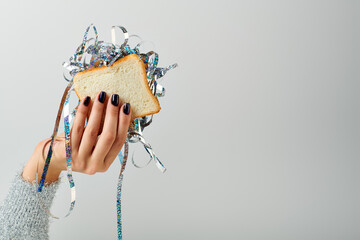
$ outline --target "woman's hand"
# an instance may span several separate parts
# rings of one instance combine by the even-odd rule
[[[88,96],[79,104],[76,116],[71,131],[71,143],[73,171],[80,172],[87,174],[94,174],[97,172],[106,172],[117,156],[125,142],[131,118],[130,109],[130,105],[127,103],[121,106],[118,94],[107,97],[105,92],[100,92],[93,101]],[[53,154],[45,181],[49,183],[57,180],[61,171],[66,170],[66,155],[64,134],[60,134],[57,138],[53,146]],[[36,179],[36,171],[41,176],[51,139],[46,139],[38,144],[32,156],[25,167],[22,175],[24,179],[31,182]],[[101,132],[102,117],[105,110],[105,118],[103,127]],[[85,126],[85,119],[89,116],[86,128]],[[101,131],[100,135],[97,134]]]

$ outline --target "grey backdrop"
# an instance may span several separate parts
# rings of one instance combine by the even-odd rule
[[[62,77],[62,62],[69,58],[81,41],[84,30],[92,22],[97,25],[101,39],[110,40],[110,26],[123,25],[133,34],[138,34],[156,44],[161,67],[178,61],[179,68],[169,73],[162,82],[167,91],[166,97],[160,100],[162,110],[144,134],[169,170],[166,174],[161,174],[153,163],[140,171],[129,164],[126,170],[123,193],[124,231],[125,239],[277,239],[360,239],[360,126],[360,85],[359,81],[360,71],[360,1],[74,1],[42,1],[0,1],[1,86],[0,91],[0,126],[1,138],[0,199],[4,198],[14,175],[29,158],[37,142],[51,135],[59,102],[66,84]],[[68,218],[53,222],[50,229],[51,239],[116,239],[115,191],[119,165],[116,161],[108,173],[91,176],[75,174],[78,198],[74,213]],[[54,213],[65,214],[69,203],[68,184],[64,178],[53,208]],[[145,156],[138,150],[138,157]]]

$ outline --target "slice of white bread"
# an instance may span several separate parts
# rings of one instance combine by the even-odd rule
[[[113,94],[118,94],[120,99],[120,104],[130,103],[132,115],[131,119],[142,117],[153,114],[158,113],[161,109],[157,98],[152,93],[149,87],[146,74],[145,66],[142,60],[135,54],[131,54],[118,60],[110,67],[103,66],[90,69],[76,74],[73,80],[75,91],[80,100],[84,99],[86,96],[90,96],[93,100],[100,91],[103,91],[107,93],[107,97],[109,97]]]

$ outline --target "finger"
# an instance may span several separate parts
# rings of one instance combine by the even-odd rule
[[[106,97],[106,93],[102,91],[97,95],[96,100],[94,100],[89,118],[88,122],[82,137],[79,149],[79,155],[85,158],[90,157],[92,151],[97,139],[101,121],[104,109],[104,104]]]
[[[89,106],[91,101],[91,99],[88,95],[79,105],[70,134],[71,144],[72,151],[78,152],[78,147],[79,149],[81,139],[83,135],[85,123],[86,118],[89,110]]]
[[[104,166],[104,160],[115,140],[117,136],[117,131],[119,115],[119,95],[114,93],[108,101],[105,118],[104,126],[101,134],[97,142],[93,151],[91,159],[92,163],[96,166]]]
[[[115,159],[116,158],[125,142],[131,119],[131,113],[130,104],[126,103],[121,107],[119,117],[119,123],[117,131],[117,135],[115,140],[106,157],[105,156],[104,164],[106,169],[108,169]]]

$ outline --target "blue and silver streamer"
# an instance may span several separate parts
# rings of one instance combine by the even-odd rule
[[[66,216],[68,216],[74,207],[75,201],[75,186],[72,174],[72,165],[70,141],[70,126],[72,118],[77,112],[74,108],[70,114],[69,98],[72,91],[74,76],[78,73],[93,68],[104,66],[110,66],[116,61],[121,58],[131,54],[137,54],[144,63],[146,67],[147,78],[149,86],[153,94],[157,97],[163,97],[165,94],[165,88],[156,82],[170,70],[178,66],[175,63],[166,67],[158,67],[159,57],[157,53],[152,51],[145,53],[140,52],[140,47],[143,43],[138,36],[129,34],[125,28],[121,26],[113,26],[111,30],[112,38],[111,43],[98,40],[98,31],[92,23],[85,31],[82,42],[76,50],[74,55],[70,57],[69,61],[63,63],[67,76],[64,75],[65,80],[70,82],[65,90],[59,109],[50,146],[40,183],[38,187],[38,192],[41,192],[43,187],[52,155],[52,151],[53,143],[57,133],[61,114],[64,107],[65,140],[66,150],[67,176],[69,181],[71,192],[71,204],[69,212]],[[132,120],[124,148],[124,154],[119,153],[119,157],[121,164],[121,170],[119,175],[118,184],[117,205],[118,239],[122,239],[121,208],[121,189],[123,177],[128,155],[129,143],[141,143],[146,151],[149,155],[149,160],[146,165],[153,161],[163,173],[167,170],[155,154],[150,144],[148,144],[143,136],[143,130],[152,123],[153,115]],[[119,45],[116,40],[116,29],[120,29],[124,37],[123,42]],[[128,43],[131,37],[140,39],[140,41],[133,49]],[[87,37],[92,28],[95,36],[91,38]],[[134,160],[132,156],[132,161],[135,167],[140,167]]]

